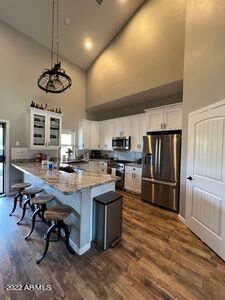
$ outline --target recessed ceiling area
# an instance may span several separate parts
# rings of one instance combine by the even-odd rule
[[[60,54],[65,58],[82,68],[87,69],[96,58],[130,18],[145,0],[104,0],[100,7],[95,0],[59,0],[60,12]],[[24,34],[30,37],[42,45],[50,49],[51,43],[51,26],[52,0],[0,0],[0,19]]]

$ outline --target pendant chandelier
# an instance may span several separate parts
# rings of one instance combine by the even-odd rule
[[[52,68],[43,70],[43,71],[42,75],[38,78],[38,82],[37,83],[40,89],[44,90],[47,93],[59,93],[63,92],[67,89],[72,86],[72,81],[70,77],[66,74],[64,69],[61,68],[61,64],[59,60],[59,0],[54,0],[52,0],[52,30],[51,53],[51,67]],[[54,45],[55,25],[55,1],[56,1],[56,8],[57,14],[56,19],[56,64],[54,61]]]

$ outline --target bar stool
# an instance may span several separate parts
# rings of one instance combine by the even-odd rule
[[[16,209],[17,205],[17,202],[19,198],[20,206],[21,207],[22,207],[22,203],[23,199],[22,191],[26,188],[30,187],[32,185],[29,183],[19,183],[12,185],[12,189],[15,190],[17,190],[17,194],[14,197],[14,202],[12,210],[10,214],[8,215],[11,216]]]
[[[31,208],[32,207],[31,204],[31,199],[35,197],[35,196],[43,191],[43,189],[39,188],[35,188],[36,187],[32,188],[28,188],[22,191],[21,193],[22,195],[27,197],[27,199],[24,203],[23,206],[23,210],[22,215],[19,221],[17,221],[17,223],[19,226],[24,217],[26,212],[27,206],[28,204]]]
[[[24,237],[25,239],[29,238],[32,233],[34,229],[37,215],[38,215],[44,223],[47,220],[44,218],[44,214],[47,208],[46,204],[55,199],[56,198],[52,195],[42,195],[44,196],[39,196],[33,197],[30,201],[30,202],[32,206],[36,206],[36,209],[33,214],[31,219],[32,223],[31,229],[29,233]]]
[[[65,244],[69,252],[73,255],[75,255],[75,252],[71,246],[69,240],[70,230],[69,226],[64,223],[64,219],[69,216],[72,212],[73,210],[70,206],[64,205],[56,205],[58,206],[53,206],[46,210],[44,214],[45,219],[54,223],[51,226],[47,231],[45,238],[46,242],[45,249],[43,255],[35,262],[38,264],[43,260],[47,253],[49,245],[50,240],[51,234],[56,229],[58,229],[58,241],[61,237],[61,229],[63,229],[65,234]]]

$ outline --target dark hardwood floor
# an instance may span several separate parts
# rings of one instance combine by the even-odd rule
[[[23,237],[29,231],[30,211],[24,219],[23,225],[17,226],[16,222],[20,215],[19,207],[14,216],[8,217],[12,203],[11,198],[0,198],[0,300],[9,299],[139,299],[225,299],[225,263],[182,224],[177,219],[177,215],[142,202],[139,198],[124,193],[123,232],[123,238],[120,245],[104,252],[93,247],[83,256],[71,256],[66,249],[63,242],[51,243],[47,257],[40,265],[36,265],[35,260],[43,252],[44,242],[42,236],[46,229],[46,225],[38,222],[37,227],[29,241],[25,241]],[[51,285],[51,291],[4,291],[4,285],[21,285]]]

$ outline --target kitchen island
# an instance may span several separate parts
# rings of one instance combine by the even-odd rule
[[[54,195],[57,199],[53,201],[71,206],[73,208],[73,212],[65,221],[71,228],[70,241],[71,245],[78,254],[81,255],[87,251],[91,247],[92,235],[92,220],[93,198],[106,192],[115,190],[115,181],[119,178],[99,172],[94,172],[78,170],[74,173],[66,173],[55,169],[49,170],[42,169],[41,163],[26,162],[24,163],[12,163],[12,166],[22,172],[24,182],[29,182],[34,186],[42,188],[46,193]]]

